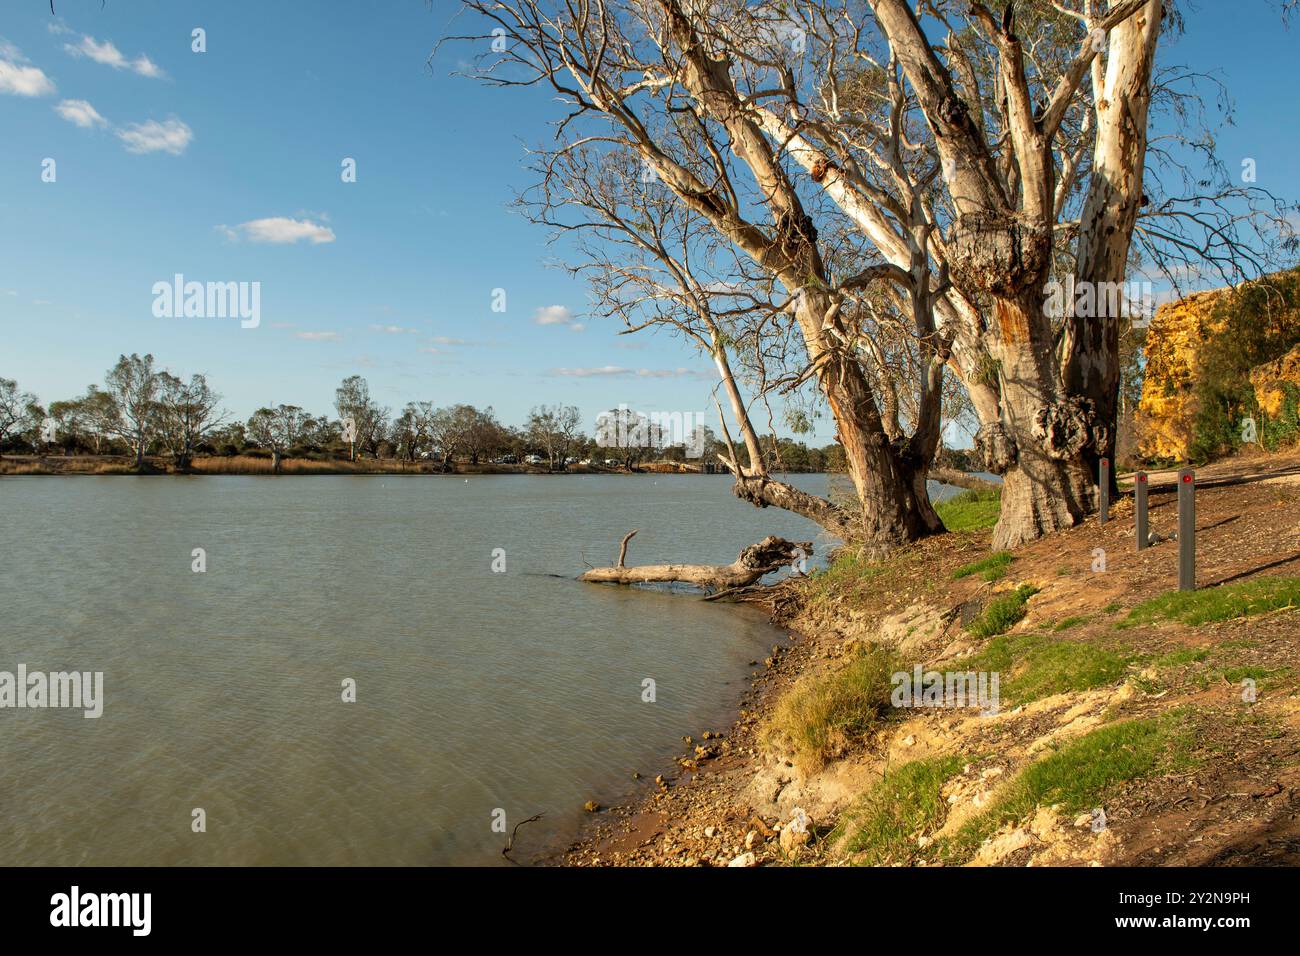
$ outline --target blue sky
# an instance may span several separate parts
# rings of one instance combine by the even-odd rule
[[[648,410],[712,410],[710,363],[676,339],[649,336],[619,337],[615,323],[586,317],[586,287],[546,263],[557,256],[545,233],[507,208],[515,192],[531,182],[522,167],[525,145],[545,139],[555,107],[542,91],[499,91],[449,75],[470,50],[451,47],[428,67],[428,57],[458,4],[451,0],[330,3],[166,0],[59,0],[55,19],[44,0],[9,0],[0,25],[0,372],[47,401],[78,395],[124,352],[149,352],[178,375],[204,371],[238,419],[262,405],[284,402],[331,415],[334,389],[347,374],[363,374],[379,400],[395,409],[412,399],[493,406],[504,421],[516,423],[537,403],[576,403],[590,424],[599,411],[622,402]],[[1187,33],[1164,56],[1221,73],[1237,104],[1237,125],[1223,130],[1218,145],[1230,168],[1254,157],[1260,185],[1291,197],[1300,178],[1300,137],[1290,80],[1300,32],[1283,30],[1276,8],[1265,0],[1216,2],[1191,7]],[[242,330],[235,319],[156,318],[151,287],[177,273],[191,280],[261,282],[261,326]],[[343,158],[357,160],[357,183],[340,181]],[[207,53],[191,52],[193,28],[206,29]],[[492,312],[492,292],[506,289],[507,312]],[[40,179],[45,158],[56,160],[56,182]],[[813,441],[831,440],[825,421]]]

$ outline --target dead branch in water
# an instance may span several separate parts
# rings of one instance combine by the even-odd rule
[[[686,583],[705,588],[728,590],[743,588],[756,582],[765,575],[786,566],[790,566],[812,554],[812,542],[791,542],[777,536],[770,536],[742,551],[735,562],[725,565],[676,564],[625,566],[627,546],[634,530],[622,539],[617,566],[594,568],[582,574],[578,580],[588,582],[627,584],[658,582]]]
[[[518,829],[524,825],[542,819],[544,814],[540,813],[521,821],[515,825],[506,844],[502,850],[502,855],[508,857],[512,849]]]

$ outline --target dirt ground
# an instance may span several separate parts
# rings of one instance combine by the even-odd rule
[[[974,863],[1006,865],[1295,865],[1300,859],[1300,611],[1290,607],[1255,617],[1194,626],[1169,622],[1118,629],[1116,625],[1134,605],[1177,588],[1176,472],[1150,472],[1150,529],[1163,539],[1139,554],[1135,547],[1132,497],[1121,496],[1104,527],[1096,520],[1016,550],[1007,578],[991,583],[973,575],[953,581],[952,570],[989,554],[990,531],[948,535],[919,544],[831,606],[807,604],[793,588],[780,590],[774,620],[791,628],[787,641],[755,669],[739,716],[721,735],[687,727],[675,772],[662,777],[631,803],[593,815],[583,837],[551,862],[560,865],[700,866],[858,863],[827,841],[780,843],[794,806],[808,813],[813,834],[827,834],[841,813],[890,766],[932,753],[970,754],[971,761],[944,790],[948,803],[946,833],[979,810],[1019,768],[1061,743],[1104,724],[1183,708],[1194,716],[1196,762],[1185,770],[1127,782],[1107,800],[1102,832],[1041,806],[1036,816],[1007,826],[981,848]],[[1214,668],[1200,661],[1154,671],[1135,663],[1117,684],[1035,701],[991,720],[933,711],[891,722],[812,776],[801,775],[783,755],[763,752],[755,732],[777,697],[803,675],[834,664],[856,643],[867,640],[893,643],[921,662],[954,660],[983,646],[962,628],[990,597],[1024,582],[1040,588],[1012,633],[1040,632],[1077,618],[1060,637],[1114,647],[1147,660],[1182,650],[1213,653]],[[1271,575],[1300,576],[1300,454],[1233,459],[1197,472],[1197,582],[1199,589]],[[1270,673],[1251,703],[1222,670]]]

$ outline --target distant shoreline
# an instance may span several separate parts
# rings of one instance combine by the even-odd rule
[[[132,456],[112,455],[39,456],[33,455],[10,455],[0,459],[0,477],[132,476],[137,477],[191,477],[224,476],[281,477],[323,476],[444,477],[487,475],[580,476],[603,475],[727,475],[720,466],[704,472],[698,462],[644,462],[630,467],[574,464],[553,472],[545,466],[517,464],[454,462],[448,471],[436,462],[392,459],[366,459],[362,460],[283,458],[279,474],[274,471],[271,457],[250,456],[207,456],[195,458],[189,470],[179,470],[161,458],[146,458],[144,470],[136,470]],[[928,476],[932,480],[966,489],[981,490],[998,486],[982,477],[946,467],[934,467]],[[830,474],[796,469],[783,469],[787,474]]]
[[[0,477],[49,476],[160,476],[183,477],[206,476],[399,476],[537,475],[542,476],[580,475],[679,474],[726,474],[720,467],[704,472],[699,463],[655,462],[637,463],[630,467],[574,464],[553,472],[545,466],[517,464],[454,462],[446,470],[437,462],[394,459],[339,459],[283,458],[277,475],[271,458],[245,455],[196,457],[189,469],[177,469],[167,460],[154,457],[146,458],[144,470],[137,470],[132,456],[112,455],[39,456],[35,455],[7,455],[0,459]]]

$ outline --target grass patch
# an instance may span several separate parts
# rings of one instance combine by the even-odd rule
[[[1268,577],[1193,591],[1175,591],[1164,594],[1136,606],[1117,626],[1126,627],[1163,620],[1177,621],[1191,625],[1196,625],[1258,615],[1285,608],[1300,606],[1300,577]]]
[[[948,500],[934,505],[934,509],[949,531],[967,531],[993,527],[997,523],[1000,513],[1000,490],[994,489],[972,490],[959,494]]]
[[[971,623],[967,629],[974,637],[985,638],[1000,635],[1011,628],[1027,614],[1026,604],[1030,596],[1038,592],[1038,588],[1031,585],[1021,585],[1014,590],[996,598],[989,603],[980,616]]]
[[[1077,615],[1067,617],[1056,623],[1052,628],[1054,632],[1059,632],[1067,630],[1085,622],[1090,619],[1086,616]]]
[[[1120,652],[1088,642],[1054,639],[1045,635],[1026,634],[997,636],[983,652],[968,659],[968,669],[1000,673],[1000,694],[1015,706],[1059,693],[1085,690],[1118,682],[1126,672],[1131,657]]]
[[[1122,784],[1190,766],[1193,739],[1186,712],[1175,710],[1154,718],[1134,720],[1102,727],[1072,742],[1022,771],[987,811],[964,825],[941,849],[941,855],[950,862],[963,862],[976,852],[981,844],[1004,824],[1017,822],[1029,816],[1041,805],[1059,804],[1064,814],[1074,814],[1103,804]]]
[[[998,551],[984,558],[962,566],[952,573],[953,579],[958,579],[978,573],[984,580],[992,582],[1004,577],[1009,566],[1014,559],[1009,551]]]
[[[947,806],[940,792],[945,782],[961,769],[964,760],[959,756],[951,755],[905,763],[888,771],[842,818],[832,839],[846,834],[845,850],[850,853],[863,853],[862,864],[872,866],[906,862],[915,850],[915,835],[938,828],[946,814]]]
[[[846,664],[834,670],[804,677],[778,700],[771,715],[760,730],[760,739],[768,749],[791,752],[797,765],[804,771],[818,770],[828,759],[864,737],[889,710],[892,688],[891,675],[905,668],[894,652],[872,644],[854,653]]]
[[[1209,656],[1209,650],[1205,648],[1184,648],[1158,656],[1150,662],[1157,668],[1168,668],[1184,666],[1205,661]]]

